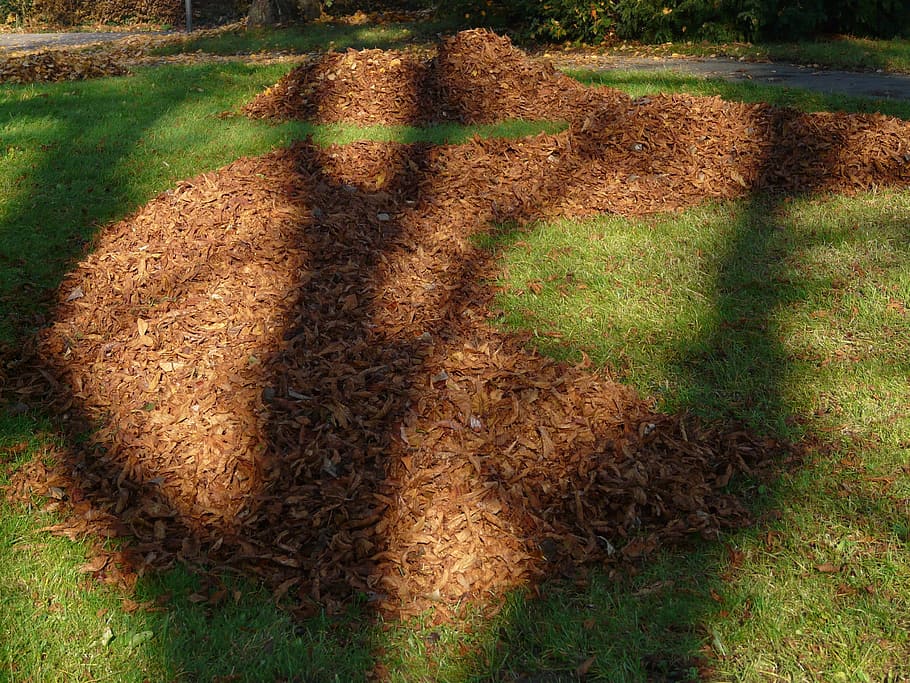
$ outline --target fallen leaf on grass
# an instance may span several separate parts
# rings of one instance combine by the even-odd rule
[[[138,611],[147,612],[151,612],[162,611],[161,603],[157,601],[152,601],[138,602],[128,598],[124,598],[121,602],[121,608],[128,614],[132,614]]]
[[[124,598],[121,603],[121,607],[126,614],[131,614],[137,611],[140,607],[139,603],[133,600],[128,598]]]
[[[587,675],[595,662],[595,657],[592,656],[588,658],[583,662],[576,668],[576,674],[581,677],[583,677]]]
[[[82,565],[78,568],[80,572],[93,574],[101,571],[107,566],[110,560],[110,555],[98,555]]]

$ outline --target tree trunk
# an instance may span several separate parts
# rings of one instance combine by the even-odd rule
[[[321,15],[321,0],[253,0],[248,13],[248,26],[253,27],[274,25],[280,23],[297,20],[310,21],[317,18]]]
[[[320,0],[297,0],[296,3],[300,19],[304,21],[311,21],[317,19],[321,16],[322,9]]]

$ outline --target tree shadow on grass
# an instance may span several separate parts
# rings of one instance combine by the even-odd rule
[[[680,550],[666,549],[623,578],[596,574],[588,586],[579,590],[566,583],[544,584],[539,590],[544,599],[532,602],[519,598],[510,604],[497,641],[484,653],[483,662],[490,667],[489,678],[527,681],[577,680],[589,672],[609,680],[699,680],[712,677],[712,668],[730,655],[713,624],[734,618],[748,619],[748,606],[723,603],[742,557],[736,549],[737,539],[758,537],[774,528],[781,511],[800,504],[766,476],[734,485],[744,499],[749,499],[758,523],[743,534],[730,534]],[[674,406],[711,419],[725,418],[744,423],[785,441],[801,438],[810,419],[793,402],[793,386],[784,330],[778,326],[781,312],[809,295],[803,287],[789,281],[782,271],[789,254],[782,247],[780,214],[795,195],[757,192],[742,203],[730,219],[716,266],[707,328],[675,350],[677,377],[668,378],[676,388],[671,400]],[[776,187],[775,179],[784,179],[793,158],[831,158],[821,167],[832,168],[839,149],[825,138],[788,135],[790,113],[781,113],[776,130],[780,136],[758,173],[760,186]],[[838,441],[816,433],[803,448],[808,452],[838,453]],[[824,173],[803,180],[806,196],[827,183]],[[786,470],[802,467],[800,459],[778,464]],[[894,509],[885,516],[894,519]]]
[[[713,666],[725,656],[710,625],[724,608],[720,602],[726,575],[736,562],[734,532],[711,539],[695,540],[681,548],[665,548],[623,573],[594,572],[583,588],[563,581],[539,587],[540,600],[517,597],[508,603],[500,632],[481,657],[491,680],[540,681],[584,680],[586,674],[615,681],[685,681],[711,678]],[[719,259],[711,317],[717,322],[702,338],[693,339],[692,346],[679,351],[680,371],[691,370],[691,375],[671,378],[686,399],[673,405],[711,420],[724,419],[756,426],[785,441],[791,433],[785,423],[792,417],[781,389],[786,380],[786,360],[771,319],[774,310],[785,303],[774,293],[780,291],[771,274],[780,255],[772,252],[773,226],[768,219],[778,200],[767,195],[756,195],[732,219],[723,255]],[[758,518],[776,508],[773,482],[761,479],[740,481],[733,486]]]
[[[173,71],[174,78],[162,81],[151,71],[139,76],[51,86],[8,86],[0,103],[0,120],[9,123],[2,136],[11,186],[5,187],[0,205],[0,312],[4,352],[0,380],[7,400],[0,438],[3,466],[21,461],[30,451],[41,460],[41,435],[66,429],[67,414],[19,414],[50,397],[16,393],[14,377],[30,370],[15,362],[17,348],[29,348],[32,331],[45,325],[53,291],[69,268],[89,251],[99,227],[133,210],[158,188],[163,190],[192,168],[212,161],[139,152],[154,145],[162,123],[183,109],[198,117],[195,101],[203,99],[197,88],[234,90],[236,78],[248,75],[243,67],[213,70],[207,67]],[[157,638],[136,648],[147,653],[150,669],[170,678],[185,669],[203,680],[216,670],[228,677],[237,666],[237,659],[219,668],[211,663],[236,654],[231,645],[239,633],[249,635],[247,642],[257,642],[244,628],[272,632],[276,642],[283,636],[291,645],[262,650],[248,670],[261,671],[261,656],[269,661],[266,670],[290,672],[287,660],[304,664],[322,642],[330,653],[317,661],[330,662],[345,648],[348,661],[357,657],[349,644],[332,649],[331,639],[317,623],[313,631],[300,632],[272,602],[256,597],[256,587],[247,585],[237,589],[244,597],[239,608],[221,612],[215,607],[188,602],[185,594],[175,598],[175,608],[161,620],[158,613],[131,615],[136,633],[144,632],[143,622],[154,629]],[[187,588],[189,579],[179,571],[143,583],[136,591],[152,600]],[[178,657],[156,651],[170,628],[183,653]],[[6,647],[28,647],[16,638],[2,643],[4,664],[20,658]],[[211,618],[222,620],[221,639],[211,637]],[[101,637],[105,620],[99,616],[96,633],[83,633],[85,638]],[[215,100],[209,115],[214,116],[226,106]],[[263,146],[276,139],[276,132],[266,131]],[[113,647],[125,647],[123,634],[117,633]],[[219,165],[231,159],[236,150],[228,150]],[[22,625],[3,624],[15,633]],[[208,633],[205,646],[195,648]],[[67,668],[72,662],[64,660],[58,664]],[[38,631],[43,639],[55,635]],[[32,587],[40,594],[43,584]]]
[[[319,557],[315,573],[280,584],[285,593],[292,588],[302,597],[359,591],[380,601],[394,575],[375,566],[382,535],[351,535],[395,503],[380,509],[364,503],[372,493],[390,499],[401,490],[386,475],[395,465],[384,462],[399,436],[406,444],[409,402],[423,373],[422,348],[436,340],[460,350],[464,343],[457,319],[470,313],[471,284],[484,263],[452,261],[444,278],[423,291],[444,290],[447,294],[423,303],[436,307],[421,335],[403,334],[386,321],[387,312],[372,296],[385,283],[376,273],[404,274],[405,268],[382,270],[386,262],[400,257],[404,266],[413,262],[406,256],[422,246],[420,236],[394,216],[409,202],[432,204],[435,177],[427,175],[427,149],[419,146],[371,161],[375,184],[360,172],[346,176],[345,168],[325,169],[335,163],[306,144],[287,156],[288,167],[276,184],[291,202],[285,244],[294,274],[303,278],[283,293],[290,303],[273,321],[264,353],[249,365],[264,364],[268,382],[259,399],[259,384],[236,383],[232,391],[263,419],[261,436],[269,446],[264,457],[253,462],[251,487],[216,511],[228,524],[200,525],[193,509],[198,491],[169,489],[172,470],[147,462],[127,466],[107,457],[102,442],[83,482],[87,491],[102,490],[97,502],[148,541],[150,528],[157,543],[140,550],[197,558],[196,542],[214,556],[226,550],[248,557],[247,569],[271,575],[275,565],[298,566],[303,558]],[[493,647],[485,667],[490,677],[523,676],[528,669],[519,661],[554,662],[555,669],[534,676],[579,676],[609,671],[628,678],[681,679],[699,674],[696,647],[706,639],[699,630],[710,605],[710,587],[691,578],[718,575],[718,557],[698,556],[682,572],[662,564],[644,585],[603,592],[564,593],[557,603],[575,605],[570,642],[561,645],[556,634],[565,627],[564,615],[518,604],[503,617],[504,657]],[[713,331],[695,353],[722,359],[721,366],[739,358],[746,373],[758,371],[764,402],[786,420],[776,363],[782,360],[768,320],[773,304],[740,296],[740,274],[748,258],[768,259],[768,239],[753,222],[769,206],[758,199],[732,237],[718,277],[717,316],[736,326],[742,311],[750,320],[739,348],[729,348],[726,331]],[[163,637],[161,646],[180,668],[198,670],[198,652],[187,648],[204,621],[189,615],[181,621],[179,637]],[[184,297],[205,295],[230,263],[205,263],[178,277]],[[164,334],[172,309],[145,301],[140,323],[129,310],[122,311],[124,330]],[[602,614],[581,619],[580,605],[589,599],[624,606],[625,621],[608,623]],[[585,633],[614,634],[633,624],[641,634],[627,640],[618,666],[609,644],[586,638]],[[736,377],[720,371],[698,379],[706,394],[731,392]],[[233,590],[216,581],[199,595],[213,616]],[[139,423],[111,433],[111,449],[149,436]],[[237,245],[236,267],[257,265],[257,245],[242,242]],[[132,501],[117,511],[100,480],[114,483]],[[494,458],[481,479],[496,484],[506,479]],[[320,497],[335,504],[318,508],[319,519],[306,518],[313,511],[299,502]],[[148,397],[126,393],[118,409],[137,399],[137,414],[156,410],[142,404]],[[524,219],[522,211],[493,211],[487,218]],[[557,172],[541,196],[561,196]],[[202,493],[211,480],[186,479]],[[212,645],[218,649],[229,636],[230,625]],[[779,172],[778,160],[768,159],[766,172]],[[691,600],[678,597],[705,589],[709,592]],[[521,502],[503,494],[503,500],[519,509]],[[759,287],[766,273],[758,272],[751,283]],[[658,598],[667,610],[652,614]],[[225,202],[221,211],[237,208]],[[69,371],[51,367],[63,377]],[[781,140],[781,150],[793,142]]]
[[[73,99],[86,107],[45,107],[41,87],[34,93],[22,87],[23,96],[36,98],[34,108],[20,102],[9,104],[12,120],[47,124],[49,109],[56,129],[54,135],[39,137],[45,145],[38,164],[22,169],[20,191],[10,197],[7,206],[4,257],[15,267],[6,271],[9,334],[17,337],[16,344],[27,344],[29,329],[43,325],[43,298],[36,302],[34,294],[53,286],[92,242],[97,223],[104,223],[132,209],[143,197],[129,174],[149,172],[129,160],[135,144],[149,144],[144,135],[165,115],[192,97],[197,80],[190,76],[150,91],[144,86],[105,89],[105,81],[73,85]],[[248,598],[237,610],[223,609],[220,579],[210,577],[193,589],[205,601],[201,606],[178,595],[162,623],[153,611],[146,619],[157,624],[159,637],[142,647],[150,652],[157,649],[167,671],[195,671],[201,676],[220,667],[227,675],[238,666],[238,654],[232,646],[247,627],[243,622],[252,618],[256,631],[273,630],[284,643],[267,663],[266,669],[287,675],[300,670],[312,648],[330,653],[308,664],[318,680],[319,668],[342,651],[362,653],[344,672],[363,668],[364,634],[334,639],[340,620],[332,619],[329,635],[319,619],[304,628],[305,638],[298,637],[297,626],[291,627],[286,614],[258,604],[262,597],[255,586],[237,589],[242,595],[259,595],[252,604]],[[183,590],[187,582],[179,572],[158,582],[141,579],[138,589],[151,599]],[[89,174],[72,162],[87,151],[94,157],[107,155],[107,164],[96,173],[97,165],[88,165]],[[371,272],[367,269],[346,272],[355,279],[346,284],[359,291]],[[31,144],[28,128],[20,129],[9,141],[24,148]],[[52,429],[60,425],[60,420],[79,420],[78,410],[70,409],[67,414],[48,417]],[[135,100],[124,116],[123,97]],[[193,647],[205,629],[205,647]],[[212,632],[211,619],[216,619],[225,626]],[[332,286],[331,274],[315,284]],[[336,187],[342,199],[349,196],[349,189]],[[261,670],[261,662],[250,663],[244,660],[255,671]],[[419,159],[412,156],[407,161],[419,167]],[[395,226],[386,226],[387,233],[394,234]],[[313,240],[326,238],[314,231]],[[253,649],[257,638],[246,640]],[[83,446],[75,442],[70,446],[77,450]],[[10,366],[10,376],[19,370]],[[208,598],[220,595],[214,604]],[[174,638],[165,635],[174,629]]]

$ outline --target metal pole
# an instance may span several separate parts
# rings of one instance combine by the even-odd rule
[[[192,0],[185,0],[186,16],[186,30],[188,33],[192,31]]]

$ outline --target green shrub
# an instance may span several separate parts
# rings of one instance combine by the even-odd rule
[[[555,41],[574,40],[598,43],[613,27],[616,14],[616,0],[516,0],[510,3],[499,0],[454,0],[445,6],[448,11],[472,25],[508,29],[532,38]]]
[[[791,40],[805,36],[815,35],[822,30],[827,20],[826,5],[831,4],[825,0],[798,0],[794,2],[790,0],[745,0],[742,15],[749,18],[751,26],[755,28],[752,37],[774,40]]]
[[[23,24],[27,19],[31,10],[31,0],[0,0],[0,23],[15,24]]]
[[[586,2],[579,2],[575,0],[544,0],[525,4],[538,5],[539,7],[533,20],[530,24],[530,34],[536,38],[558,41],[568,39],[580,40],[587,42],[599,42],[609,33],[615,24],[616,4],[613,0],[590,0]]]
[[[827,3],[827,24],[824,28],[830,33],[848,33],[878,37],[903,37],[910,38],[910,3],[906,0],[841,0],[837,3],[832,0]]]
[[[509,28],[529,36],[545,40],[599,42],[612,33],[626,39],[659,42],[682,38],[724,41],[744,39],[793,40],[831,33],[844,33],[884,37],[910,33],[910,3],[905,0],[518,0],[511,2],[496,0],[454,0],[448,7],[472,24]]]
[[[620,37],[648,42],[663,42],[680,38],[694,38],[721,41],[735,40],[744,37],[744,32],[735,19],[736,13],[729,0],[712,2],[704,0],[619,0],[617,8],[617,33]]]
[[[16,22],[22,24],[46,24],[66,26],[88,23],[123,23],[152,21],[163,22],[174,22],[182,16],[183,6],[174,0],[0,0],[0,13],[4,20],[14,16]]]
[[[746,26],[747,37],[765,40],[791,40],[828,34],[849,34],[880,37],[910,36],[910,4],[903,0],[795,0],[741,0],[742,6],[736,18]]]

